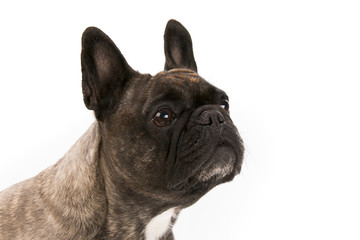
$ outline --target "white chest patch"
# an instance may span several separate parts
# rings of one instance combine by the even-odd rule
[[[145,232],[145,239],[148,240],[157,240],[164,235],[171,226],[171,219],[174,214],[174,208],[172,208],[158,215],[151,219],[151,221],[146,225]]]

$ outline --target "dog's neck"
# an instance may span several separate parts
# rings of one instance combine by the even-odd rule
[[[161,204],[157,204],[132,191],[123,184],[119,186],[119,180],[112,179],[117,176],[111,172],[112,168],[106,163],[107,159],[101,156],[101,132],[98,122],[95,122],[87,131],[72,147],[58,163],[41,173],[38,178],[42,183],[41,191],[44,197],[44,201],[52,207],[48,208],[60,210],[52,213],[58,222],[65,228],[71,229],[68,237],[73,238],[70,233],[76,233],[76,236],[89,236],[89,239],[93,238],[100,239],[141,239],[150,240],[158,238],[151,236],[162,236],[171,239],[172,233],[168,229],[174,222],[180,210]]]
[[[39,183],[41,196],[42,200],[50,213],[50,218],[54,218],[63,229],[66,238],[73,239],[77,236],[89,236],[89,239],[95,237],[106,218],[106,199],[104,193],[104,185],[100,175],[97,159],[100,136],[97,123],[94,123],[87,131],[56,164],[41,172],[36,178]]]
[[[175,208],[171,205],[167,204],[163,201],[154,198],[151,194],[149,195],[138,189],[133,189],[127,180],[121,176],[121,171],[114,166],[118,165],[114,163],[120,159],[113,159],[107,154],[110,150],[106,149],[105,135],[100,143],[99,158],[101,172],[104,182],[107,205],[107,214],[103,232],[99,237],[106,239],[136,239],[155,240],[162,236],[165,239],[172,239],[172,233],[170,229],[174,223],[181,208]],[[103,235],[108,232],[112,235]]]

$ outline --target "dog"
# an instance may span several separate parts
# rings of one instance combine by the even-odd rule
[[[164,36],[165,63],[164,70],[154,76],[139,73],[131,68],[112,40],[98,28],[90,27],[85,30],[82,37],[81,63],[82,71],[82,92],[86,107],[94,112],[96,120],[85,133],[55,165],[51,166],[32,178],[24,181],[0,192],[0,239],[128,239],[141,240],[174,239],[172,228],[181,210],[193,204],[216,185],[230,181],[240,172],[243,160],[244,146],[241,138],[229,115],[229,99],[224,91],[212,85],[198,75],[190,34],[183,25],[175,20],[170,20],[167,24]]]

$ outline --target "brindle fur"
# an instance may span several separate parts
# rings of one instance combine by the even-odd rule
[[[228,114],[219,104],[220,99],[227,95],[223,91],[211,85],[197,74],[197,68],[193,55],[190,35],[182,25],[174,20],[170,20],[165,30],[165,53],[166,57],[165,70],[154,76],[138,73],[131,68],[113,42],[97,28],[89,28],[84,32],[82,40],[82,52],[83,94],[86,107],[95,111],[96,120],[87,131],[59,161],[36,176],[13,186],[0,193],[0,239],[129,239],[140,240],[145,239],[144,232],[148,223],[157,215],[171,208],[176,209],[171,221],[173,226],[181,209],[190,206],[216,185],[232,180],[234,176],[240,172],[244,149],[239,135]],[[172,108],[176,113],[176,119],[165,127],[156,127],[152,119],[158,108],[165,105]],[[171,226],[161,239],[174,239]]]

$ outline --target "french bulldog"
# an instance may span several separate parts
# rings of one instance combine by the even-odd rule
[[[139,73],[131,68],[119,50],[110,38],[98,28],[90,27],[85,30],[82,37],[81,65],[82,69],[82,89],[84,101],[87,108],[94,111],[96,119],[87,131],[56,164],[46,169],[34,177],[6,189],[0,193],[0,239],[57,239],[123,239],[145,240],[166,239],[174,239],[172,228],[181,210],[193,204],[216,185],[230,181],[240,172],[243,159],[244,147],[240,136],[229,115],[229,99],[225,92],[213,86],[198,75],[193,53],[191,37],[187,30],[177,21],[171,19],[166,26],[164,37],[165,45],[165,66],[163,71],[154,76]]]

